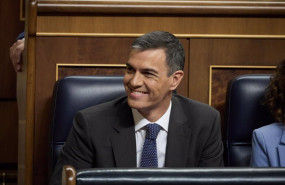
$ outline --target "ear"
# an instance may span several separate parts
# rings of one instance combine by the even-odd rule
[[[184,72],[181,70],[177,70],[179,71],[175,71],[171,76],[172,79],[171,86],[170,90],[175,90],[180,83],[184,75]]]

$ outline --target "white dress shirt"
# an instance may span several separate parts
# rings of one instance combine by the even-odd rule
[[[154,122],[150,122],[139,113],[136,109],[132,109],[135,125],[136,146],[137,160],[137,167],[140,167],[141,156],[143,148],[146,132],[145,126],[150,123],[155,123],[161,126],[161,128],[160,132],[159,132],[156,140],[157,144],[158,165],[159,168],[164,167],[165,161],[165,157],[167,141],[167,137],[168,131],[169,121],[172,103],[170,101],[170,104],[167,110],[161,118]]]

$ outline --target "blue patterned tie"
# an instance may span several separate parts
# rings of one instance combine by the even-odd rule
[[[156,139],[159,132],[161,128],[158,124],[154,123],[152,124],[150,124],[146,125],[146,134],[144,143],[143,148],[141,159],[141,167],[158,167],[157,149],[156,144]]]

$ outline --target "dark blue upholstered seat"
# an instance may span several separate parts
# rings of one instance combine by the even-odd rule
[[[268,87],[270,80],[271,75],[265,74],[261,74],[257,75],[245,75],[237,77],[230,81],[228,85],[227,91],[226,110],[225,125],[226,129],[225,140],[225,162],[227,166],[249,166],[251,151],[251,144],[252,132],[254,129],[273,122],[273,119],[268,109],[263,105],[265,89]]]
[[[65,142],[71,127],[73,123],[73,118],[76,112],[85,108],[98,104],[106,102],[125,95],[125,90],[123,84],[123,76],[70,76],[62,79],[56,82],[54,89],[52,101],[52,111],[51,116],[52,118],[50,134],[50,161],[51,165],[50,167],[52,171],[59,155],[61,149]]]

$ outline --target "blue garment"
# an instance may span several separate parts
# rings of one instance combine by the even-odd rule
[[[25,37],[25,32],[20,33],[17,37],[16,40],[19,40]]]
[[[253,131],[252,142],[252,147],[251,166],[254,167],[285,167],[285,127],[283,123],[272,123],[272,124],[264,126]]]

